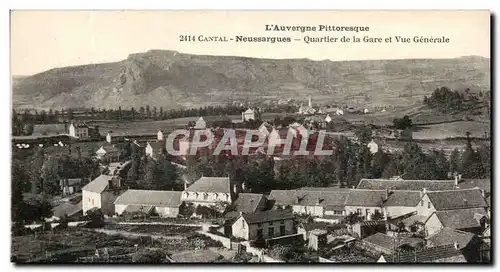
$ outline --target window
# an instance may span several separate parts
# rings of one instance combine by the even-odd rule
[[[420,202],[421,206],[424,206],[424,200],[421,200],[421,204]]]
[[[245,229],[245,221],[244,220],[240,221],[242,222],[242,229]]]
[[[263,236],[263,229],[258,229],[257,232],[257,236],[258,238],[262,238]]]
[[[429,210],[431,207],[431,203],[432,202],[428,201],[428,206]]]
[[[285,224],[285,221],[284,220],[279,223],[283,225]]]
[[[204,200],[207,200],[208,198],[208,193],[204,193]]]
[[[285,226],[280,226],[280,235],[283,236],[287,233],[286,232]]]
[[[341,215],[344,213],[341,211],[336,210],[335,212],[334,210],[334,215]]]
[[[258,226],[259,228],[262,227],[262,224],[259,223]]]
[[[272,226],[273,224],[272,220],[271,222],[267,223]]]
[[[357,209],[356,213],[359,215],[361,214],[361,209]]]
[[[370,209],[366,209],[365,212],[367,217],[370,213]]]
[[[273,237],[274,235],[274,229],[275,228],[271,227],[268,229],[268,233],[269,237]]]

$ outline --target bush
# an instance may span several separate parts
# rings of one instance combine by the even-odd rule
[[[151,264],[162,263],[164,262],[165,256],[161,251],[157,250],[149,250],[145,249],[137,252],[133,255],[132,260],[133,263]]]
[[[101,210],[89,210],[87,213],[87,220],[91,221],[90,222],[87,226],[87,227],[92,228],[99,228],[104,226],[104,216]]]
[[[264,248],[266,247],[266,243],[265,239],[261,238],[259,238],[256,240],[251,242],[251,246],[257,248]]]

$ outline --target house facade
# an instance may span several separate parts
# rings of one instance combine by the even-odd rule
[[[90,134],[89,131],[90,129],[88,125],[84,124],[75,124],[72,122],[69,127],[69,134],[71,137],[78,138],[89,138]]]
[[[114,215],[114,201],[117,197],[115,189],[120,189],[120,181],[116,177],[108,175],[101,175],[86,185],[82,189],[82,210],[84,215],[90,210],[96,208],[101,210],[105,214],[110,215]]]
[[[242,120],[243,122],[252,120],[256,120],[256,114],[254,110],[250,108],[243,112],[242,113]]]
[[[232,197],[237,194],[237,190],[233,188],[233,193],[231,190],[231,182],[229,177],[202,177],[196,181],[184,190],[181,196],[181,201],[192,203],[196,206],[198,205],[209,206],[213,206],[224,203],[228,204],[232,203]]]
[[[207,127],[206,121],[202,118],[204,117],[200,117],[196,122],[194,128],[195,129],[206,129]]]
[[[285,210],[269,210],[271,211],[260,212],[249,214],[241,213],[233,223],[231,227],[232,235],[235,237],[244,239],[250,241],[260,238],[267,239],[294,234],[296,233],[293,214],[289,211]]]

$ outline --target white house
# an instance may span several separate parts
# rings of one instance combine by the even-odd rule
[[[369,111],[366,107],[363,111],[365,115],[366,114],[370,112]]]
[[[294,217],[290,210],[270,210],[270,211],[251,213],[241,213],[233,222],[231,226],[232,235],[235,237],[244,239],[250,241],[260,238],[266,239],[295,234],[296,232],[294,224]]]
[[[72,121],[69,127],[69,134],[71,137],[78,138],[88,138],[89,136],[89,127],[85,124],[77,124],[75,125]]]
[[[106,142],[111,143],[112,143],[112,137],[110,133],[107,133],[106,138]]]
[[[242,112],[242,119],[243,123],[245,121],[255,120],[256,119],[255,115],[255,111],[252,109],[250,108],[248,109],[244,112]]]
[[[157,139],[158,141],[162,141],[164,139],[164,135],[162,131],[163,130],[158,130],[157,135]]]
[[[212,206],[222,203],[232,203],[232,196],[237,193],[235,189],[231,190],[231,183],[229,177],[202,177],[196,181],[184,190],[181,197],[181,201],[185,201],[191,203],[195,205]]]
[[[93,180],[82,188],[82,206],[83,214],[86,214],[90,210],[94,208],[100,209],[104,214],[113,215],[114,213],[114,205],[113,203],[117,196],[114,189],[120,189],[120,181],[113,176],[107,175],[101,175]]]
[[[196,121],[194,129],[206,129],[206,121],[202,118],[204,117],[201,117]]]
[[[328,113],[327,116],[325,118],[325,122],[329,123],[333,120],[332,119]]]

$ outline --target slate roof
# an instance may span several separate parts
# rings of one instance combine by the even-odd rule
[[[102,193],[108,186],[109,182],[113,177],[114,176],[106,175],[100,175],[100,176],[93,180],[82,188],[82,191],[88,191],[98,193]]]
[[[473,208],[471,209],[464,209],[452,210],[436,211],[435,213],[439,220],[443,225],[445,227],[449,227],[455,229],[462,229],[469,228],[480,227],[480,223],[477,221],[483,216],[487,216],[487,212],[482,208]]]
[[[475,236],[473,233],[456,230],[449,228],[444,228],[437,233],[427,238],[427,240],[431,242],[433,246],[437,246],[452,245],[456,242],[458,243],[459,249],[462,249],[468,245]]]
[[[331,189],[327,190],[322,190],[322,188],[318,188],[315,191],[314,188],[308,188],[305,190],[272,190],[269,196],[269,200],[274,200],[276,205],[293,205],[316,206],[318,205],[326,207],[328,209],[332,209],[338,207],[344,207],[344,205],[350,190],[337,188],[336,190]]]
[[[428,248],[423,249],[416,252],[400,252],[396,254],[390,255],[383,255],[386,262],[411,263],[422,263],[435,262],[447,258],[459,256],[462,262],[466,262],[465,258],[460,250],[455,249],[454,245],[446,245],[444,246],[440,246]],[[459,261],[458,259],[454,259],[454,261]]]
[[[421,192],[419,191],[393,191],[389,193],[389,196],[387,200],[384,204],[384,206],[396,206],[411,207],[415,207],[419,202],[421,198]]]
[[[455,182],[454,180],[404,180],[382,179],[361,179],[356,189],[362,189],[385,190],[387,188],[394,190],[406,190],[421,191],[424,187],[429,191],[448,190],[452,190],[456,189]]]
[[[463,179],[463,180],[459,182],[458,187],[461,189],[469,189],[477,187],[484,190],[489,193],[491,192],[491,180],[489,179]]]
[[[230,181],[229,177],[202,177],[196,181],[185,190],[189,192],[203,192],[224,193],[231,193]]]
[[[128,190],[120,195],[114,202],[115,205],[137,205],[148,206],[171,207],[179,207],[181,203],[181,196],[182,192],[178,191],[167,191],[145,190]]]
[[[240,193],[234,203],[237,212],[251,213],[256,212],[259,204],[263,199],[264,198],[263,194],[244,193]]]
[[[425,241],[424,240],[420,238],[406,237],[395,239],[392,237],[382,233],[376,233],[363,239],[364,242],[370,243],[381,247],[386,249],[390,251],[394,251],[394,245],[398,245],[396,246],[399,247],[403,245],[409,245],[411,246],[417,243],[422,243]]]
[[[52,135],[55,135],[68,134],[68,132],[64,124],[35,124],[33,128],[32,136]],[[69,127],[69,123],[67,126]]]
[[[385,190],[360,190],[354,189],[349,192],[345,205],[346,206],[352,206],[375,207],[381,207],[383,203],[383,200],[385,196],[386,192]]]
[[[487,207],[488,205],[483,197],[480,189],[463,189],[465,190],[442,191],[428,192],[427,195],[432,203],[432,204],[436,210],[440,210],[463,209],[472,208]]]
[[[241,215],[245,220],[248,224],[253,224],[266,222],[282,220],[287,219],[292,219],[294,218],[293,213],[289,210],[270,210],[268,211],[252,213],[242,213]]]

